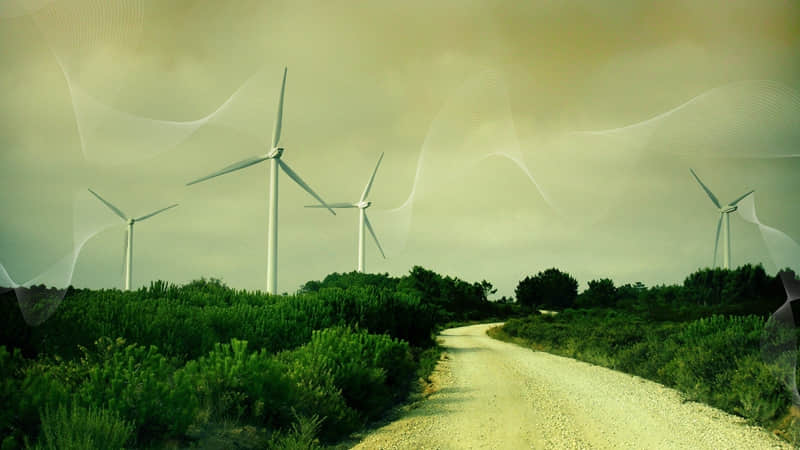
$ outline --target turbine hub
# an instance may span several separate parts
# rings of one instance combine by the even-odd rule
[[[369,207],[371,204],[371,202],[367,201],[362,201],[358,203],[357,202],[356,206],[361,209],[365,209]]]
[[[271,159],[280,158],[284,150],[283,148],[276,147],[272,149],[268,155],[268,158],[273,158]]]

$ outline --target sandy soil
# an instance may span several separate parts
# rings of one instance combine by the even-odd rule
[[[441,336],[446,353],[432,377],[436,391],[401,418],[369,434],[354,449],[585,449],[767,449],[792,447],[762,429],[747,426],[742,419],[701,404],[683,401],[677,392],[646,380],[574,360],[528,349],[489,338],[485,333],[491,325],[477,325],[445,330]]]

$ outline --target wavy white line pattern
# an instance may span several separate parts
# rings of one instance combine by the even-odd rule
[[[644,145],[655,145],[667,152],[694,156],[768,159],[800,157],[797,148],[800,138],[800,92],[780,82],[772,80],[745,80],[712,88],[673,108],[642,121],[611,129],[577,131],[572,133],[601,136],[623,136]],[[740,149],[731,152],[730,148]]]
[[[61,70],[71,96],[74,115],[84,157],[88,162],[110,166],[128,164],[148,159],[174,148],[208,123],[234,128],[266,145],[267,137],[261,135],[261,127],[242,128],[240,121],[229,117],[238,100],[248,108],[259,96],[249,90],[264,84],[256,78],[264,72],[258,69],[209,114],[195,120],[179,121],[150,118],[114,108],[100,101],[85,89],[80,80],[83,65],[95,55],[106,55],[108,46],[132,49],[139,42],[144,19],[143,0],[58,0],[5,9],[8,15],[24,12],[32,17]],[[123,84],[119,83],[116,89],[121,89]]]
[[[387,254],[402,251],[406,244],[412,222],[414,203],[454,183],[468,170],[473,170],[488,157],[501,157],[512,161],[525,175],[534,189],[526,194],[541,198],[555,211],[555,206],[536,179],[532,171],[525,162],[514,124],[507,90],[501,76],[493,70],[483,70],[466,80],[449,96],[432,121],[419,152],[413,181],[406,199],[400,206],[392,209],[373,211],[372,222],[379,222],[376,228],[390,232],[381,231],[382,235],[394,236],[395,242],[399,242],[395,251],[387,250]]]
[[[42,323],[53,314],[66,293],[66,289],[71,283],[78,257],[84,246],[92,237],[112,227],[120,225],[119,218],[108,211],[84,190],[78,190],[75,195],[73,203],[73,250],[65,255],[60,259],[41,273],[22,283],[17,283],[8,273],[5,267],[0,263],[0,287],[9,287],[16,292],[18,303],[24,318],[29,325],[36,326]],[[38,285],[45,285],[53,287],[47,290],[35,290],[23,289]]]

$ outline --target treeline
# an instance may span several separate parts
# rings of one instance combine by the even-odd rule
[[[588,288],[579,294],[577,281],[570,275],[555,268],[549,269],[521,280],[514,291],[517,303],[530,309],[562,310],[568,308],[607,308],[634,313],[655,320],[686,320],[703,317],[713,314],[752,314],[762,316],[771,314],[785,302],[786,296],[780,276],[769,276],[761,265],[748,265],[732,270],[705,268],[692,273],[679,285],[663,285],[648,287],[641,283],[617,285],[611,279],[605,278],[588,281]]]
[[[200,280],[181,286],[159,281],[136,291],[69,289],[58,307],[46,321],[34,328],[25,324],[17,298],[47,306],[47,297],[33,294],[51,292],[41,287],[0,294],[0,401],[4,406],[0,421],[3,449],[20,448],[24,443],[45,448],[104,448],[147,445],[151,447],[169,439],[188,440],[193,430],[226,421],[261,429],[260,445],[313,447],[318,438],[324,443],[343,438],[406,396],[421,366],[431,368],[435,352],[434,332],[446,322],[507,316],[515,307],[487,301],[493,289],[489,282],[469,283],[415,266],[405,277],[354,273],[332,274],[320,281],[308,281],[295,295],[271,296],[259,292],[231,289],[218,280]]]

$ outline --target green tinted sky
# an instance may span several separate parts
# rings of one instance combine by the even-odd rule
[[[102,212],[78,208],[79,224],[73,226],[74,199],[91,187],[134,216],[178,201],[180,207],[136,226],[134,283],[159,278],[181,282],[204,276],[218,277],[234,287],[264,288],[266,265],[266,164],[190,187],[185,182],[267,149],[283,66],[289,66],[283,135],[284,159],[329,202],[356,200],[381,152],[387,152],[371,194],[370,216],[389,258],[383,261],[369,241],[367,269],[401,275],[415,264],[470,280],[489,279],[509,296],[520,278],[556,265],[582,281],[607,276],[621,282],[671,283],[711,261],[717,212],[687,172],[692,166],[725,203],[752,188],[760,221],[800,240],[799,158],[761,159],[762,155],[800,154],[800,5],[796,2],[704,1],[364,2],[58,1],[3,1],[0,6],[0,261],[18,283],[35,276],[71,250],[74,230],[107,219]],[[286,178],[280,178],[279,291],[294,291],[302,282],[356,267],[356,210],[343,210],[336,216],[302,207],[313,200]],[[120,286],[123,230],[121,223],[89,239],[76,262],[73,284],[80,286]],[[763,262],[770,272],[776,269],[756,227],[733,215],[733,263]],[[685,108],[642,125],[596,135],[578,131],[615,129],[650,119],[694,99]],[[516,163],[497,152],[517,157],[539,185],[540,191]],[[381,211],[402,206],[414,192],[408,207],[390,214]]]

